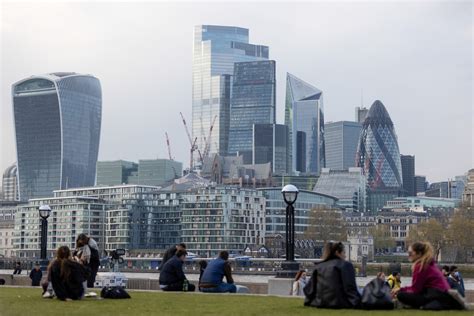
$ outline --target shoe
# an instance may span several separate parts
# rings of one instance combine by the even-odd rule
[[[448,292],[449,295],[459,304],[461,308],[465,310],[467,309],[467,305],[465,300],[460,294],[457,290],[453,289],[449,289]]]
[[[97,294],[94,292],[89,292],[85,294],[85,297],[97,297]]]
[[[50,291],[46,291],[42,296],[44,298],[54,298],[54,293],[53,295]]]

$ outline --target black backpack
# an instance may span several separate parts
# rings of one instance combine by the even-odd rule
[[[101,290],[101,294],[99,295],[103,298],[114,299],[124,299],[131,298],[129,294],[125,291],[125,289],[119,286],[114,286],[116,287],[105,287]]]
[[[391,294],[391,290],[388,284],[384,281],[380,279],[375,278],[366,285],[363,290],[361,302],[363,309],[376,310],[387,310],[394,309],[394,304],[392,300]]]

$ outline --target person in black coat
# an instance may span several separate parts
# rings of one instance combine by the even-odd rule
[[[71,259],[71,254],[70,249],[66,246],[61,246],[57,251],[57,258],[52,263],[50,267],[50,273],[53,290],[58,299],[63,300],[77,300],[82,298],[84,294],[84,290],[83,283],[86,279],[86,269],[80,264]]]
[[[185,290],[190,291],[194,291],[196,287],[192,284],[189,284],[188,280],[187,280],[183,271],[183,263],[186,257],[186,252],[182,250],[177,250],[176,255],[166,262],[161,271],[159,278],[160,288],[165,291],[181,291]]]
[[[162,268],[166,262],[174,256],[175,256],[177,251],[181,250],[185,252],[186,252],[186,246],[184,243],[180,243],[168,249],[163,255],[163,257],[161,263],[159,267],[159,270],[162,270]]]
[[[359,308],[361,299],[356,283],[354,266],[351,263],[345,260],[345,253],[344,246],[341,242],[331,243],[326,244],[322,262],[317,263],[310,280],[304,289],[305,295],[305,306],[310,306],[324,308]]]
[[[39,264],[35,264],[35,266],[31,271],[29,275],[29,276],[32,281],[32,286],[39,286],[42,278],[42,272]]]

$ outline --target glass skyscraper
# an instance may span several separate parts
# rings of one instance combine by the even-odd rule
[[[239,62],[265,60],[269,58],[269,50],[268,46],[249,44],[249,30],[244,28],[228,26],[199,25],[194,28],[193,62],[193,86],[192,129],[193,139],[197,137],[197,146],[203,153],[207,140],[210,146],[209,152],[224,155],[228,154],[229,125],[230,117],[230,100],[232,81],[232,76],[234,72],[234,63]],[[206,139],[215,116],[216,118],[210,141]]]
[[[355,167],[356,161],[356,155],[359,138],[362,125],[356,122],[344,121],[334,122],[326,123],[324,129],[326,161],[326,167],[332,169],[340,170],[347,169],[351,167]]]
[[[73,73],[52,73],[47,75],[33,76],[13,84],[12,89],[17,152],[19,194],[20,200],[51,196],[53,190],[89,186],[94,185],[95,180],[100,136],[102,105],[101,88],[99,80],[93,76]]]
[[[266,61],[243,62],[235,63],[232,84],[230,115],[229,146],[228,153],[234,156],[237,152],[243,156],[244,164],[248,164],[252,163],[252,124],[275,124],[276,91],[275,68],[275,61],[265,60]]]
[[[416,196],[415,181],[415,156],[409,155],[400,155],[402,170],[402,180],[404,192],[405,196]]]
[[[285,123],[289,128],[291,169],[293,173],[297,172],[306,173],[319,174],[321,168],[325,166],[324,122],[323,98],[322,91],[298,78],[288,73],[287,76],[286,97],[285,114]]]
[[[271,162],[272,168],[272,172],[281,175],[287,174],[288,170],[288,145],[289,141],[288,136],[288,128],[286,125],[276,124],[255,124],[253,127],[253,137],[252,164],[262,164]]]

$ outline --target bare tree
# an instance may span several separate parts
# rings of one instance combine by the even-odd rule
[[[310,211],[309,220],[309,225],[305,233],[305,238],[318,241],[321,241],[325,243],[328,241],[347,241],[347,233],[341,211],[339,209],[321,208],[314,208]]]

